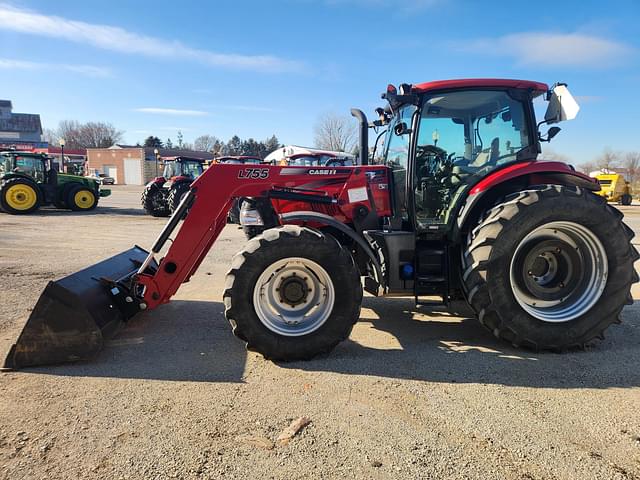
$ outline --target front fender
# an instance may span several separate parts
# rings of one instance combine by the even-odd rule
[[[378,281],[385,291],[386,289],[385,281],[380,263],[373,250],[367,241],[354,230],[343,223],[340,222],[328,215],[321,213],[309,211],[299,211],[280,214],[279,216],[283,224],[294,222],[312,222],[316,224],[333,227],[353,240],[367,255],[371,261],[374,267]]]

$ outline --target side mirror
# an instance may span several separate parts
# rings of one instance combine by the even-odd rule
[[[545,122],[549,124],[556,123],[567,120],[571,120],[575,118],[580,108],[578,104],[565,85],[561,84],[557,84],[551,91],[548,98],[549,104],[545,116]]]
[[[544,142],[550,142],[552,138],[553,138],[561,131],[560,127],[555,126],[553,127],[552,127],[548,130],[546,138],[541,137],[540,135],[540,140]]]
[[[397,124],[396,124],[394,128],[394,133],[398,136],[399,136],[411,133],[411,128],[410,130],[405,122],[401,122]]]

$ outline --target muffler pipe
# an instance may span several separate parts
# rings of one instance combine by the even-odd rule
[[[368,121],[366,116],[362,110],[354,108],[350,110],[352,116],[359,120],[359,138],[360,146],[359,157],[361,165],[368,165],[369,161],[368,154]]]

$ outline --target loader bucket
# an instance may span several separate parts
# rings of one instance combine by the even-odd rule
[[[147,256],[147,252],[139,247],[134,247],[117,255],[57,281],[48,282],[17,341],[11,348],[5,360],[4,369],[16,369],[22,367],[62,363],[91,358],[101,350],[106,340],[115,334],[131,314],[121,307],[112,284],[124,285]]]

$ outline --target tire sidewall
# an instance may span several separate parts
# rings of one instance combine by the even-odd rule
[[[263,345],[256,345],[257,349],[264,352],[264,345],[269,350],[276,349],[281,352],[283,357],[296,357],[296,352],[301,350],[312,351],[327,351],[336,343],[335,339],[346,337],[351,330],[354,316],[359,316],[362,292],[359,276],[353,267],[353,261],[350,254],[341,251],[342,247],[333,239],[305,228],[299,238],[282,232],[276,241],[267,241],[262,234],[250,242],[260,242],[260,247],[251,253],[246,255],[241,267],[244,273],[235,278],[231,292],[233,310],[235,314],[233,320],[241,323],[240,328],[246,338],[259,338]],[[266,327],[259,318],[254,307],[253,294],[258,278],[267,267],[276,261],[293,257],[307,258],[324,268],[333,284],[335,298],[333,310],[325,322],[316,330],[306,335],[289,337],[275,333]]]
[[[65,204],[72,210],[77,211],[89,211],[95,209],[98,203],[98,198],[95,192],[85,186],[75,185],[70,187],[67,193]],[[77,193],[84,190],[89,192],[93,195],[94,199],[93,204],[89,207],[82,207],[76,204],[74,198]]]
[[[602,202],[588,192],[587,203],[584,196],[545,196],[538,192],[539,200],[521,211],[506,224],[496,239],[489,258],[486,280],[494,311],[509,312],[512,318],[506,319],[507,324],[516,326],[520,325],[535,338],[537,343],[550,344],[564,344],[570,339],[589,337],[592,332],[601,330],[600,323],[602,319],[615,314],[612,310],[612,305],[618,306],[625,303],[626,293],[619,288],[620,283],[628,282],[630,274],[627,263],[621,260],[628,250],[628,241],[621,222],[612,214],[607,211],[605,216],[594,214],[602,212]],[[517,247],[527,234],[536,228],[555,221],[567,221],[576,223],[589,229],[597,236],[606,251],[608,267],[608,280],[603,292],[594,306],[581,316],[569,321],[556,323],[539,320],[524,311],[515,298],[512,288],[510,276],[511,263]]]
[[[166,195],[162,188],[156,184],[153,184],[146,186],[142,196],[142,205],[145,210],[151,215],[155,217],[164,217],[169,215],[168,203],[167,202]],[[153,198],[157,195],[162,196],[164,201],[165,208],[160,210],[154,209],[153,202]]]
[[[4,212],[16,215],[32,213],[40,207],[42,203],[42,192],[36,183],[26,178],[18,177],[14,177],[3,181],[0,191],[0,206]],[[5,198],[7,189],[16,184],[23,184],[28,186],[34,190],[36,195],[36,200],[35,205],[26,210],[18,210],[8,205]]]

